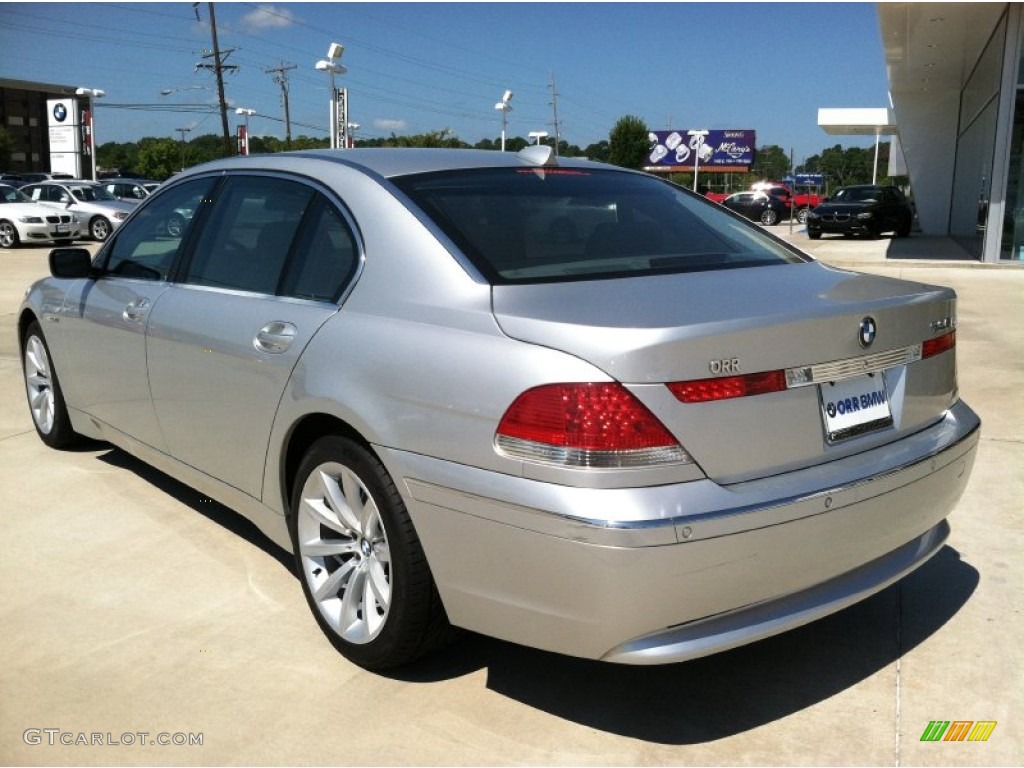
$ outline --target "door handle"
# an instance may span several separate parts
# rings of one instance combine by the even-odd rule
[[[127,322],[139,322],[144,320],[149,308],[150,303],[148,298],[143,297],[129,303],[124,310],[122,314],[123,319]]]
[[[263,326],[257,333],[253,342],[256,349],[268,353],[277,354],[285,352],[294,341],[297,331],[296,327],[290,323],[279,321],[274,321]]]

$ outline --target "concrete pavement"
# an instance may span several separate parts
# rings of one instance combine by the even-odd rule
[[[960,294],[958,348],[961,392],[985,421],[972,481],[951,519],[953,533],[948,546],[920,571],[866,602],[800,630],[710,658],[668,667],[619,667],[561,657],[474,636],[411,669],[389,676],[371,675],[347,663],[320,635],[285,556],[239,516],[105,444],[62,453],[46,450],[35,434],[25,404],[14,331],[16,312],[25,285],[46,272],[46,248],[0,252],[0,627],[0,764],[267,765],[271,764],[368,765],[1019,765],[1024,763],[1024,693],[1021,553],[1024,549],[1024,354],[1024,271],[904,259],[884,258],[895,242],[830,239],[814,242],[782,225],[771,229],[831,263],[954,287]],[[931,720],[998,721],[987,742],[921,742],[921,735]],[[951,249],[950,241],[909,238],[925,252]],[[170,742],[201,734],[202,744],[152,744],[163,733]]]

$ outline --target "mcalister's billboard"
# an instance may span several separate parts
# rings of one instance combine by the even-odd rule
[[[749,171],[754,159],[755,147],[755,130],[687,130],[683,131],[649,131],[650,149],[644,170],[658,172],[692,172],[696,168],[700,172],[728,172],[743,173]]]

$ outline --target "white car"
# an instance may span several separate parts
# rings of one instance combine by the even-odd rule
[[[20,190],[33,200],[49,207],[76,214],[87,223],[87,235],[98,241],[105,241],[110,235],[135,208],[135,204],[120,201],[98,184],[90,181],[76,181],[44,182],[27,185]]]
[[[37,242],[52,241],[62,245],[69,244],[81,235],[81,222],[75,214],[68,212],[59,213],[47,207],[33,202],[25,195],[13,186],[0,184],[0,248],[8,249],[16,247],[23,242]]]

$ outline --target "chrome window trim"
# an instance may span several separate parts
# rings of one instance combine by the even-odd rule
[[[191,233],[187,252],[172,271],[171,282],[177,287],[197,288],[236,295],[264,297],[309,304],[342,306],[350,295],[361,276],[365,265],[366,251],[362,233],[349,209],[342,199],[332,189],[316,179],[305,175],[276,170],[266,170],[246,168],[237,170],[219,170],[182,179],[182,183],[188,180],[210,176],[226,180],[236,177],[273,177],[306,185],[322,195],[339,213],[352,234],[356,248],[355,267],[340,294],[336,300],[315,300],[229,288],[199,285],[185,280],[184,269],[191,259],[195,240],[206,223],[205,219],[201,221],[195,232]],[[160,194],[178,185],[174,184],[160,190]],[[154,193],[150,197],[154,197],[159,193]]]

